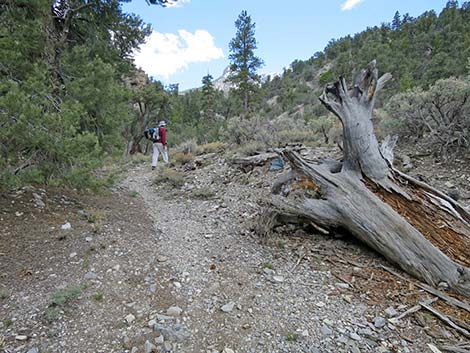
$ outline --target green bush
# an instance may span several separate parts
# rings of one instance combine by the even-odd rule
[[[392,97],[385,108],[391,119],[384,120],[383,127],[388,129],[390,134],[396,133],[407,139],[411,139],[445,158],[456,153],[466,153],[470,147],[470,80],[466,79],[451,78],[438,81],[427,90],[416,88]]]
[[[51,323],[57,320],[60,316],[61,312],[59,308],[55,307],[49,307],[48,309],[47,307],[44,317],[46,321],[46,322]]]
[[[73,285],[57,291],[52,294],[50,298],[50,305],[53,306],[58,306],[65,305],[77,299],[82,293],[85,288],[83,285]]]
[[[104,294],[101,292],[97,292],[93,294],[92,297],[95,301],[102,301],[104,298]]]

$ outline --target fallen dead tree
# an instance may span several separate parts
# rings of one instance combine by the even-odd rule
[[[254,167],[263,165],[276,158],[278,158],[278,154],[274,152],[268,152],[246,157],[240,157],[238,156],[232,159],[232,163],[239,166],[244,172],[251,171]]]
[[[393,153],[394,141],[389,139],[380,146],[376,138],[371,119],[376,95],[390,78],[390,73],[378,78],[378,71],[374,60],[358,76],[354,86],[349,90],[343,77],[333,84],[326,87],[320,99],[325,106],[340,119],[343,127],[343,160],[339,162],[330,160],[320,163],[307,161],[294,151],[286,150],[280,152],[291,165],[292,171],[279,177],[273,188],[272,204],[260,223],[265,232],[277,224],[290,223],[308,223],[325,233],[335,229],[345,229],[410,274],[434,286],[445,285],[466,296],[470,296],[470,216],[457,202],[441,192],[393,168]]]

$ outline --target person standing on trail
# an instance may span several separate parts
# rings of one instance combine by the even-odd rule
[[[152,170],[155,170],[156,168],[160,152],[162,155],[162,157],[165,164],[168,163],[168,153],[166,135],[166,122],[162,120],[158,124],[156,134],[156,138],[153,142],[153,147],[152,166]]]

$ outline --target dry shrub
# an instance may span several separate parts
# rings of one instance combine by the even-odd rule
[[[207,187],[200,187],[202,188],[194,189],[191,193],[191,197],[195,199],[207,200],[210,199],[214,198],[216,195],[214,191],[211,188]]]
[[[245,150],[247,154],[254,148],[264,150],[268,147],[280,147],[294,143],[311,143],[317,140],[316,135],[301,117],[293,117],[285,113],[273,119],[269,119],[265,117],[255,116],[249,119],[241,120],[238,118],[233,118],[229,120],[225,129],[221,134],[228,141],[239,145]]]
[[[161,170],[154,180],[153,185],[158,184],[165,183],[176,188],[180,188],[184,185],[185,181],[183,173],[173,169],[171,169],[166,168]]]
[[[235,154],[242,156],[251,156],[263,151],[265,151],[268,146],[265,144],[261,142],[257,141],[251,141],[253,142],[249,142],[241,144],[234,150]]]
[[[218,141],[217,141],[198,146],[198,154],[216,153],[223,152],[226,148],[226,144],[222,142]]]
[[[198,150],[198,147],[196,139],[191,139],[182,143],[175,148],[176,151],[181,153],[184,154],[196,154]]]
[[[178,165],[184,165],[194,159],[194,155],[190,153],[175,153],[173,157],[173,162]]]

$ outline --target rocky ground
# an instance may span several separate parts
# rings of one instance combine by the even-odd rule
[[[253,231],[277,172],[268,172],[268,166],[258,167],[245,174],[217,154],[208,154],[185,166],[151,171],[148,163],[137,163],[132,166],[125,181],[106,195],[83,196],[49,190],[25,189],[0,197],[0,349],[6,352],[209,352],[354,352],[436,352],[446,345],[462,345],[466,340],[423,310],[399,320],[393,319],[419,301],[430,298],[425,292],[385,271],[381,266],[391,266],[382,258],[347,235],[325,236],[306,228],[281,227],[270,237],[262,238]],[[432,170],[413,157],[413,170],[443,189],[458,189],[463,203],[468,206],[470,172],[459,164],[455,165],[455,179],[438,179],[438,175],[445,175],[449,165],[438,165]],[[465,321],[469,315],[451,310],[443,302],[434,306]],[[320,156],[331,151],[316,149],[313,154]]]

